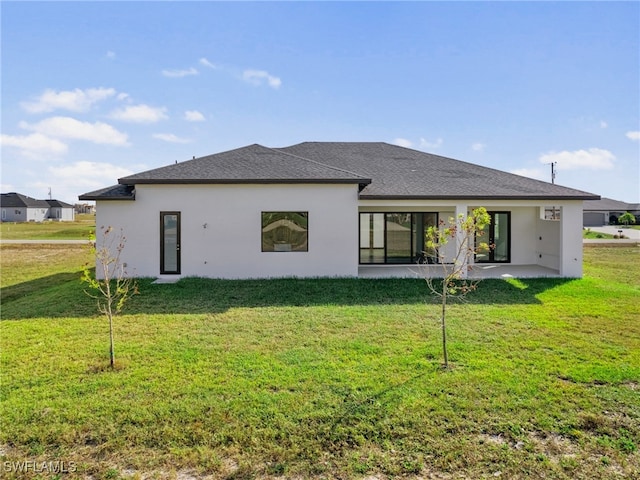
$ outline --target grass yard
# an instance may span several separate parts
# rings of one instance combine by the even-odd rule
[[[586,239],[613,239],[614,235],[613,234],[603,233],[605,232],[592,231],[591,229],[587,228],[588,229],[583,229],[583,238]]]
[[[6,222],[0,223],[0,238],[8,240],[23,240],[27,239],[38,240],[86,240],[95,229],[95,216],[87,214],[76,214],[76,220],[72,222],[56,222],[52,221],[38,222],[22,222],[18,223]]]
[[[173,285],[152,285],[150,280],[140,281],[140,295],[133,298],[116,322],[116,371],[108,370],[108,328],[78,280],[82,264],[90,257],[86,246],[2,245],[0,460],[4,478],[228,478],[412,478],[595,479],[640,478],[640,247],[585,248],[585,279],[485,280],[466,304],[450,307],[449,323],[450,358],[455,368],[441,371],[438,308],[422,281],[345,279],[249,281],[183,280]],[[18,464],[35,461],[42,472],[16,472]],[[50,465],[70,470],[57,476]]]

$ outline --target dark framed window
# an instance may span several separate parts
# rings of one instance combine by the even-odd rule
[[[476,237],[476,245],[486,243],[490,247],[488,251],[476,254],[475,261],[478,263],[511,263],[511,212],[505,211],[489,211],[490,223],[484,230],[482,234]]]
[[[262,212],[261,233],[262,252],[308,252],[308,212]]]
[[[386,213],[370,212],[360,214],[360,250],[359,263],[364,264],[413,264],[430,260],[425,254],[425,236],[427,228],[438,224],[438,214],[434,212],[392,212]]]

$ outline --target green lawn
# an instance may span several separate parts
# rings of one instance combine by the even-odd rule
[[[86,214],[77,214],[74,222],[55,222],[51,221],[41,222],[24,222],[18,223],[4,222],[0,223],[0,238],[10,240],[22,240],[26,239],[41,240],[62,240],[77,239],[81,240],[89,238],[89,234],[95,230],[95,216]]]
[[[588,229],[583,229],[583,238],[586,239],[613,239],[614,235],[602,232],[594,231],[590,230],[592,229],[586,228]]]
[[[165,478],[209,476],[213,478],[363,478],[368,476],[429,478],[588,479],[636,478],[640,477],[640,248],[585,248],[585,278],[581,280],[549,279],[484,281],[466,304],[451,306],[449,329],[451,371],[442,371],[437,303],[429,297],[423,281],[343,279],[248,281],[185,280],[173,285],[153,285],[146,279],[116,324],[117,371],[108,370],[108,328],[78,281],[81,265],[90,257],[85,246],[3,245],[2,250],[0,463],[26,460],[71,462],[76,471],[59,478]],[[5,478],[35,476],[6,471]]]

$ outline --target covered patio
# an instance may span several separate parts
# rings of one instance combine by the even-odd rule
[[[467,277],[471,279],[506,278],[528,278],[561,277],[560,272],[557,270],[539,265],[512,265],[508,264],[490,265],[486,265],[474,264]],[[434,277],[442,276],[442,267],[438,265],[414,265],[360,265],[358,271],[359,278],[422,278],[426,275]]]

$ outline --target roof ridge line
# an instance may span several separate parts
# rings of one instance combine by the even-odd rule
[[[365,176],[361,174],[337,167],[320,162],[298,155],[287,152],[282,150],[282,148],[290,148],[288,147],[281,147],[277,148],[271,147],[267,147],[259,145],[263,147],[281,154],[283,154],[311,163],[318,165],[337,171],[357,176],[364,180],[368,180],[371,182],[372,179]],[[289,147],[295,146],[294,144]]]

